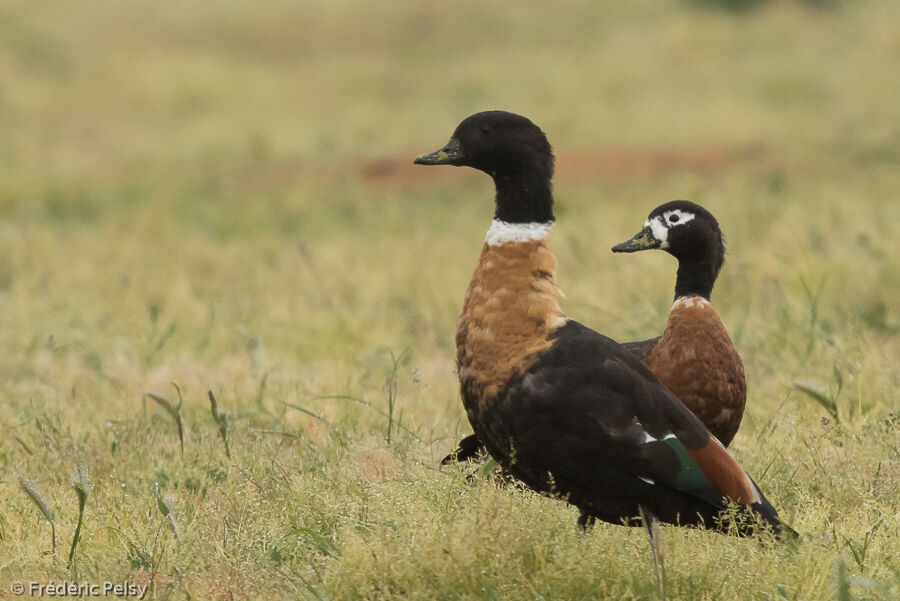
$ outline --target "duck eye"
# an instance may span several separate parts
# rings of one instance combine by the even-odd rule
[[[671,223],[677,223],[681,217],[677,214],[673,214],[668,217],[668,221]]]
[[[490,134],[491,130],[489,126],[482,126],[480,130],[483,135],[487,135]]]

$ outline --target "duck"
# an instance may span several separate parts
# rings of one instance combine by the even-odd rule
[[[544,132],[527,117],[504,111],[485,111],[464,118],[443,148],[415,157],[415,164],[465,166],[490,174],[495,185],[494,214],[464,299],[456,330],[457,368],[463,405],[476,436],[502,468],[536,492],[565,501],[580,510],[579,525],[584,526],[596,520],[627,526],[645,525],[651,538],[659,523],[701,527],[748,536],[767,528],[777,536],[791,531],[754,481],[696,416],[628,348],[570,318],[560,306],[556,278],[556,261],[548,237],[555,223],[552,183],[555,156]]]
[[[661,204],[649,214],[642,230],[626,241],[611,247],[614,253],[630,253],[653,249],[663,249],[678,260],[674,299],[663,335],[646,341],[625,343],[624,347],[637,355],[659,380],[685,404],[726,448],[730,445],[740,426],[746,403],[747,389],[743,363],[726,329],[710,301],[712,290],[724,262],[725,252],[724,236],[716,218],[702,206],[686,200],[677,200]]]
[[[628,240],[612,247],[614,253],[630,253],[653,249],[663,249],[678,260],[674,300],[663,335],[646,340],[622,343],[623,347],[642,360],[655,376],[691,410],[727,449],[740,426],[746,403],[746,381],[742,361],[710,300],[713,287],[724,262],[725,252],[724,236],[715,217],[700,205],[684,200],[677,200],[662,204],[651,211],[641,231]],[[460,440],[456,450],[442,459],[442,465],[487,458],[487,451],[476,435],[472,434]]]

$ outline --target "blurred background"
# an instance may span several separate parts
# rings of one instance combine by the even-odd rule
[[[207,428],[206,389],[215,389],[245,430],[276,418],[318,440],[329,432],[317,419],[285,409],[281,402],[299,403],[362,439],[383,428],[380,415],[318,395],[352,395],[398,412],[427,444],[406,449],[416,460],[432,466],[469,429],[456,392],[454,334],[456,316],[493,210],[490,178],[467,169],[413,167],[413,156],[442,146],[461,119],[480,110],[503,109],[527,115],[547,132],[557,154],[555,247],[567,313],[619,340],[658,335],[671,303],[675,264],[664,252],[614,258],[608,248],[637,232],[649,211],[666,200],[688,198],[712,210],[726,234],[730,253],[712,299],[745,359],[750,389],[747,418],[734,446],[744,463],[761,470],[771,458],[752,443],[766,427],[784,428],[777,466],[791,467],[789,447],[831,413],[791,389],[791,381],[805,378],[840,401],[840,417],[858,429],[897,410],[900,264],[900,4],[889,0],[651,0],[388,2],[345,0],[197,0],[182,3],[49,0],[0,4],[0,430],[0,464],[34,468],[87,456],[99,475],[115,470],[109,446],[130,444],[139,456],[158,445],[175,454],[171,430],[157,413],[146,430],[132,413],[143,391],[178,382],[197,433]],[[31,455],[12,442],[15,435],[31,450],[41,446],[36,423],[55,423],[68,446]],[[135,490],[148,491],[156,468],[135,466]],[[381,448],[370,465],[393,465]]]
[[[733,251],[720,286],[724,311],[743,316],[786,295],[807,306],[812,295],[828,293],[837,318],[852,317],[875,332],[897,332],[897,312],[883,292],[898,290],[897,240],[900,144],[900,11],[893,2],[759,1],[565,2],[549,10],[540,2],[522,2],[514,9],[497,2],[377,3],[330,1],[194,2],[182,7],[150,2],[8,3],[0,10],[0,287],[4,297],[3,333],[8,349],[41,345],[51,335],[104,364],[113,350],[147,356],[178,351],[212,361],[258,343],[291,359],[352,361],[372,347],[415,348],[420,355],[452,353],[454,319],[492,209],[490,180],[469,170],[415,168],[410,158],[444,143],[460,119],[479,110],[500,108],[525,114],[545,129],[557,151],[560,273],[570,312],[617,337],[635,336],[664,316],[674,266],[663,256],[611,259],[606,249],[633,231],[655,205],[677,197],[706,204],[720,219]]]
[[[457,306],[491,208],[489,180],[464,170],[412,168],[411,156],[442,144],[460,119],[475,111],[499,107],[527,115],[547,131],[559,157],[557,186],[563,238],[601,244],[579,249],[577,261],[601,272],[650,270],[647,257],[605,263],[607,249],[662,201],[683,196],[708,205],[724,219],[737,264],[755,264],[777,253],[797,255],[787,269],[800,275],[820,258],[837,253],[853,266],[859,308],[870,321],[896,327],[866,289],[898,284],[894,258],[900,145],[900,36],[894,2],[687,0],[612,2],[521,3],[514,9],[497,2],[370,3],[345,1],[194,2],[182,7],[149,2],[7,3],[0,11],[0,203],[3,248],[0,277],[8,303],[20,295],[36,306],[19,309],[40,320],[77,316],[93,331],[104,302],[135,296],[158,307],[158,319],[182,312],[172,343],[187,344],[191,327],[206,327],[210,303],[219,307],[215,322],[270,324],[275,317],[291,324],[294,345],[321,352],[377,322],[427,330],[438,324],[396,314]],[[297,319],[296,309],[329,316],[363,298],[343,333],[334,320]],[[126,334],[153,326],[115,311],[104,328]],[[442,313],[435,343],[449,346],[452,312]],[[305,279],[301,299],[280,289],[278,278]],[[761,228],[790,230],[790,241],[767,240],[756,235]],[[664,297],[672,266],[655,257],[665,268],[654,291]],[[407,345],[406,336],[380,332],[391,345]],[[405,299],[438,307],[397,307]],[[442,282],[433,299],[416,296]],[[268,303],[293,307],[274,316]],[[41,311],[45,295],[60,297]],[[738,266],[725,272],[739,282]],[[291,268],[271,262],[297,260]]]

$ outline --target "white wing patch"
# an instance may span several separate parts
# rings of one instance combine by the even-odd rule
[[[555,222],[510,223],[494,219],[485,236],[485,242],[491,246],[497,246],[509,243],[523,242],[540,240],[546,237],[553,226]]]
[[[657,438],[652,435],[645,429],[640,421],[635,418],[634,421],[635,425],[640,429],[640,437],[639,444],[643,445],[660,440],[667,440],[675,437],[674,433],[668,433],[664,435],[661,439]]]

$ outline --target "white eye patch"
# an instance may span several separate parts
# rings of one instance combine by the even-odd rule
[[[667,241],[668,229],[661,216],[658,216],[645,221],[644,227],[650,227],[654,238],[660,241],[660,248],[665,250],[669,246]]]
[[[690,212],[673,209],[674,210],[667,211],[663,213],[662,217],[669,226],[680,225],[689,222],[695,218],[695,214]]]
[[[677,209],[673,209],[646,221],[644,227],[650,227],[654,237],[660,241],[660,248],[665,249],[669,247],[668,239],[668,231],[670,227],[674,227],[689,222],[695,218],[695,214]]]

